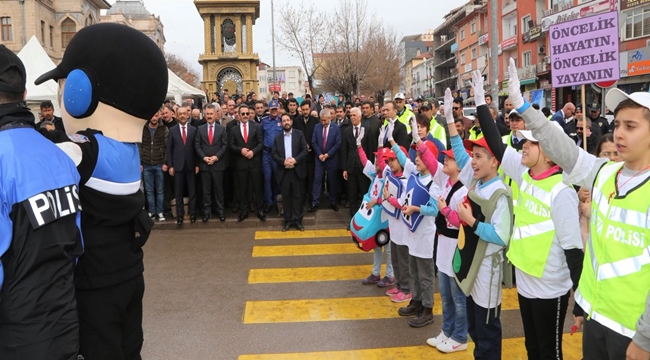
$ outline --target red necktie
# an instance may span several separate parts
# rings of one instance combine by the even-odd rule
[[[213,139],[213,126],[211,125],[210,124],[209,129],[208,137],[210,145],[212,145]]]
[[[182,137],[184,145],[186,144],[186,133],[185,126],[182,126]]]
[[[326,152],[327,134],[327,127],[324,127],[323,132],[323,140],[322,151],[325,152]]]
[[[248,141],[248,135],[246,125],[246,123],[242,123],[243,127],[243,134],[244,142],[247,143]]]
[[[357,137],[358,139],[358,128],[359,127],[355,126],[355,136],[354,134],[356,140]]]

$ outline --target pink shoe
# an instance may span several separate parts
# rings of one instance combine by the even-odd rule
[[[400,291],[399,293],[392,296],[391,297],[391,301],[396,303],[407,302],[411,300],[412,299],[412,295],[411,293],[405,294],[404,293]]]
[[[386,291],[385,294],[392,297],[394,295],[398,294],[400,291],[398,287],[394,287]]]

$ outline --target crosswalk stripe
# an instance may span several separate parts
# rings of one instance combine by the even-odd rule
[[[240,355],[238,360],[369,360],[428,359],[439,357],[448,360],[466,360],[473,359],[474,344],[470,341],[467,351],[463,351],[449,354],[444,354],[428,345],[417,346],[336,351],[300,353],[268,354]],[[515,360],[526,359],[527,355],[524,343],[524,338],[511,338],[502,340],[502,360]],[[563,340],[563,354],[565,360],[578,360],[582,358],[582,333],[577,333],[572,336],[564,333]]]
[[[290,256],[326,255],[345,254],[363,254],[363,251],[359,250],[351,241],[348,243],[322,244],[294,245],[257,246],[253,246],[252,257],[267,257]]]
[[[294,239],[317,238],[342,237],[350,237],[350,231],[343,229],[331,229],[327,230],[316,230],[294,231],[283,232],[281,231],[255,231],[255,240],[278,239]]]
[[[245,305],[243,324],[308,322],[354,320],[383,319],[396,318],[400,317],[396,310],[409,303],[393,303],[387,295],[377,297],[362,297],[340,298],[287,300],[255,301],[247,301]],[[508,310],[519,309],[516,289],[504,289],[501,310]],[[442,314],[441,302],[439,293],[434,293],[434,314]]]
[[[372,273],[373,265],[352,265],[350,266],[334,266],[312,267],[286,268],[252,269],[249,271],[248,284],[275,283],[306,282],[329,281],[358,280],[363,279]],[[385,265],[381,265],[381,273],[385,273]]]

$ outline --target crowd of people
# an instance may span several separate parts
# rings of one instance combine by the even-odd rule
[[[363,193],[368,185],[361,171],[353,138],[346,137],[361,126],[368,127],[377,136],[383,118],[411,118],[414,114],[405,104],[404,94],[397,94],[395,101],[386,103],[379,114],[373,97],[360,96],[353,102],[345,102],[342,98],[326,103],[322,94],[313,102],[308,94],[299,104],[290,92],[285,99],[277,91],[271,101],[257,100],[254,92],[244,101],[243,95],[230,98],[226,90],[222,97],[215,95],[213,99],[220,102],[209,103],[201,108],[196,107],[191,100],[178,104],[165,103],[144,127],[140,153],[147,207],[152,217],[162,221],[174,215],[178,224],[183,224],[186,208],[191,222],[195,222],[200,216],[205,223],[211,218],[226,220],[228,207],[236,214],[239,221],[246,219],[251,211],[264,222],[267,213],[274,211],[285,217],[284,231],[292,225],[302,230],[303,207],[310,212],[318,211],[322,197],[327,199],[330,210],[339,211],[339,205],[350,209],[351,217],[360,204],[359,194]],[[292,129],[300,130],[305,141],[305,155],[299,147],[292,155],[298,162],[294,167],[277,158],[276,138]],[[283,179],[286,175],[296,173],[299,177],[288,194]],[[406,126],[400,129],[400,144],[407,147],[410,140]],[[291,121],[287,124],[283,120],[286,116]]]
[[[0,45],[0,116],[2,196],[7,206],[2,215],[2,299],[0,309],[0,354],[60,354],[63,359],[79,352],[102,358],[117,358],[124,352],[139,354],[142,343],[142,247],[151,228],[151,217],[164,221],[174,207],[177,224],[183,224],[186,209],[191,222],[217,217],[224,222],[229,206],[243,222],[251,211],[263,222],[270,211],[284,215],[283,232],[293,227],[301,231],[304,211],[318,211],[323,198],[334,212],[346,206],[352,218],[357,211],[376,209],[387,219],[391,244],[374,249],[373,273],[361,283],[382,287],[393,302],[409,304],[397,310],[415,329],[432,324],[436,270],[444,319],[441,332],[426,342],[445,353],[467,350],[468,334],[475,344],[474,358],[498,359],[502,358],[501,287],[510,286],[515,279],[528,359],[561,359],[563,326],[572,291],[574,329],[584,328],[582,351],[585,359],[650,359],[650,247],[647,242],[650,201],[650,94],[611,90],[606,97],[607,109],[613,109],[613,120],[600,116],[600,104],[590,104],[587,114],[570,102],[553,114],[523,98],[513,59],[509,67],[509,97],[500,111],[484,91],[482,74],[474,71],[472,82],[476,107],[473,120],[465,115],[462,101],[446,90],[443,107],[435,100],[410,100],[400,93],[379,107],[372,97],[326,102],[323,96],[301,100],[277,93],[268,101],[216,93],[213,102],[199,109],[190,101],[180,104],[165,103],[147,122],[129,121],[143,131],[140,145],[105,123],[107,108],[101,103],[85,109],[103,116],[85,120],[89,126],[104,124],[101,130],[79,130],[58,147],[50,142],[64,123],[53,115],[52,103],[42,102],[39,126],[25,105],[25,69],[15,55]],[[46,277],[30,278],[31,268],[54,276],[61,288],[52,290],[42,284]],[[142,213],[137,167],[139,157],[149,215]],[[120,113],[125,120],[144,116],[136,107]],[[56,335],[38,331],[39,325],[57,323]],[[28,175],[37,170],[51,176],[49,184]],[[58,68],[42,76],[41,81],[63,77]],[[117,94],[119,101],[131,106],[133,97]],[[135,322],[119,330],[109,325],[116,322]],[[382,252],[386,255],[386,276],[381,277]],[[367,192],[371,200],[361,208],[361,195]],[[106,309],[125,308],[130,301],[134,304],[118,314]],[[42,268],[37,254],[49,254]],[[27,331],[16,331],[15,324],[28,324]],[[40,243],[51,244],[47,249],[31,250]],[[108,262],[97,256],[108,248]],[[25,307],[22,299],[34,299],[34,305]],[[154,98],[150,113],[161,104]],[[114,171],[127,164],[129,172]],[[41,126],[44,137],[32,130]]]

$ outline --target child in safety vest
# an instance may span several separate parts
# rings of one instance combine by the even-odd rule
[[[512,216],[512,203],[510,190],[503,182],[497,172],[499,163],[484,139],[461,141],[455,126],[449,126],[451,140],[454,157],[461,171],[459,179],[469,190],[467,199],[459,205],[457,212],[462,222],[459,233],[458,242],[452,263],[455,277],[458,284],[467,297],[466,305],[469,334],[475,343],[474,357],[484,359],[501,359],[502,345],[502,329],[500,319],[500,312],[502,292],[501,286],[504,272],[504,250],[511,236]],[[452,101],[451,91],[447,89],[445,93],[445,116],[449,125],[453,124]],[[472,151],[472,158],[467,154],[466,150]]]
[[[428,141],[424,143],[419,138],[417,122],[414,118],[411,124],[414,146],[418,152],[414,163],[410,161],[406,155],[400,151],[396,143],[390,135],[388,140],[397,156],[397,159],[404,170],[402,175],[407,178],[407,185],[405,195],[400,203],[402,207],[401,219],[408,229],[405,239],[409,254],[409,269],[413,279],[412,298],[408,306],[400,308],[397,312],[402,316],[418,315],[409,321],[409,325],[417,328],[432,324],[434,320],[432,312],[435,281],[433,255],[434,235],[436,231],[435,218],[438,212],[437,205],[437,199],[440,194],[440,188],[434,183],[430,169],[436,170],[438,150],[433,142]],[[416,116],[427,120],[424,115],[419,114]]]
[[[386,291],[386,295],[390,296],[392,302],[403,302],[410,301],[412,297],[410,286],[411,280],[411,276],[408,259],[409,254],[406,242],[407,230],[406,226],[401,219],[401,200],[405,193],[407,179],[403,175],[403,168],[397,159],[397,154],[392,150],[388,149],[382,154],[388,165],[384,172],[385,183],[382,193],[381,206],[388,216],[389,228],[391,240],[391,259],[395,276],[395,282],[397,286]],[[390,123],[382,128],[379,135],[378,144],[383,144],[383,140],[388,136],[392,139],[394,124]],[[400,146],[398,152],[401,151],[406,155],[406,150]]]
[[[365,152],[361,144],[365,134],[365,130],[362,126],[356,139],[357,149],[361,163],[364,167],[363,172],[371,181],[366,197],[370,199],[360,211],[377,211],[381,212],[382,220],[386,216],[381,207],[382,193],[384,184],[385,174],[387,167],[383,155],[385,149],[380,146],[375,153],[376,157],[376,163],[374,164],[368,160]],[[380,273],[382,258],[382,247],[378,246],[374,248],[373,271],[371,275],[362,282],[365,285],[377,283],[379,287],[391,286],[395,281],[393,266],[391,259],[391,243],[384,245],[386,256],[386,276],[381,280]]]
[[[467,350],[467,335],[468,323],[466,311],[467,298],[456,283],[452,262],[457,245],[461,221],[456,210],[467,195],[468,189],[458,180],[460,169],[454,158],[453,150],[446,150],[442,152],[445,156],[444,164],[439,164],[437,172],[433,175],[434,179],[441,179],[439,185],[442,189],[442,193],[438,200],[438,206],[439,212],[436,218],[436,228],[438,238],[436,264],[438,271],[439,288],[442,305],[443,326],[440,333],[435,337],[427,339],[427,343],[441,351],[447,353]]]
[[[576,291],[582,268],[583,256],[579,222],[578,198],[575,190],[562,182],[562,169],[549,159],[529,130],[518,130],[516,136],[525,140],[522,153],[504,144],[484,102],[483,78],[479,72],[473,71],[472,77],[478,117],[488,145],[501,163],[501,170],[520,188],[514,220],[514,228],[507,255],[508,259],[515,267],[518,296],[528,358],[562,358],[562,334],[571,288]],[[576,304],[574,314],[582,315],[582,309]],[[551,122],[556,126],[561,129],[557,123]]]
[[[514,106],[521,115],[549,158],[565,170],[565,181],[591,190],[591,204],[590,233],[584,253],[584,264],[574,301],[584,310],[585,317],[575,316],[576,326],[584,325],[583,344],[583,358],[588,359],[625,359],[650,359],[650,311],[646,305],[650,285],[650,181],[650,93],[639,92],[628,95],[618,89],[611,89],[606,96],[606,106],[615,110],[615,124],[614,139],[621,162],[611,162],[606,158],[598,158],[575,146],[574,142],[551,124],[522,97],[515,61],[510,58],[509,96]]]

